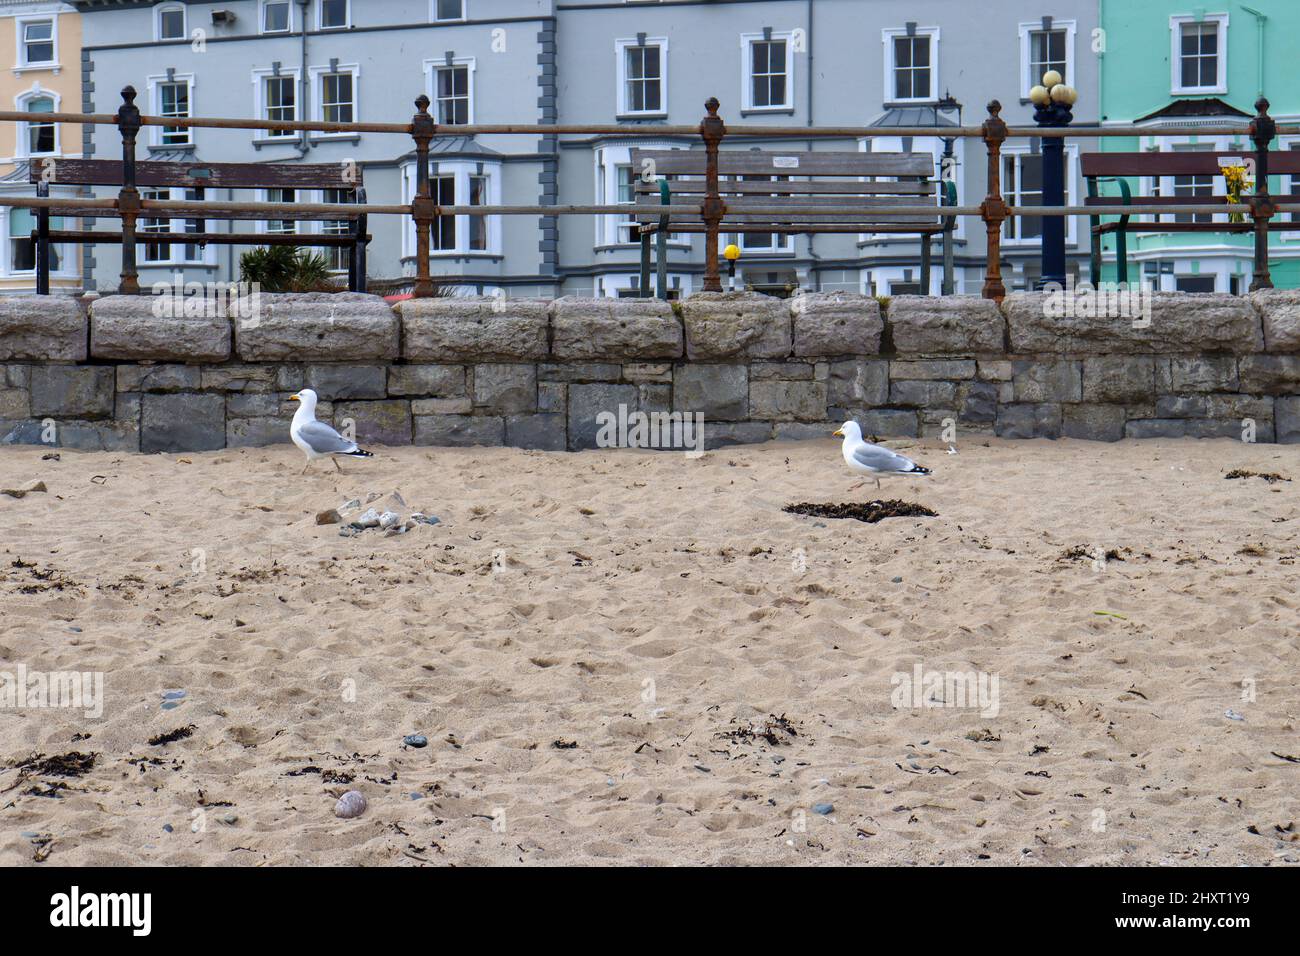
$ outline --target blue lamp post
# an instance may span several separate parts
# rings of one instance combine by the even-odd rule
[[[1077,98],[1077,90],[1064,84],[1060,73],[1050,69],[1044,74],[1042,84],[1031,88],[1029,96],[1035,107],[1034,120],[1041,127],[1066,127],[1073,119],[1071,108]],[[1041,231],[1041,272],[1039,288],[1054,283],[1064,287],[1066,270],[1065,251],[1066,222],[1064,216],[1044,216]],[[1046,206],[1065,206],[1064,136],[1043,137],[1042,146],[1042,204]]]

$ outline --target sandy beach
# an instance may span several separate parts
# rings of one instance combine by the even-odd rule
[[[102,716],[66,708],[0,707],[0,864],[455,864],[671,864],[1290,865],[1300,861],[1300,593],[1300,447],[1195,439],[1100,443],[967,439],[952,456],[936,441],[892,443],[934,470],[934,476],[858,488],[832,440],[726,448],[695,460],[668,452],[537,453],[503,448],[401,448],[299,477],[303,458],[292,446],[153,456],[8,448],[0,452],[0,489],[43,480],[48,490],[0,500],[0,670],[102,672]],[[381,508],[392,494],[441,520],[393,537],[372,529],[347,538],[314,516],[354,498]],[[787,503],[866,501],[881,496],[925,504],[938,515],[868,523],[785,514]],[[996,699],[975,707],[926,690],[894,706],[916,669],[996,678]],[[335,800],[355,788],[370,804],[358,819],[335,818]],[[1285,475],[1296,480],[1224,479],[1232,468]],[[426,735],[427,747],[403,747],[408,734]],[[193,728],[168,744],[149,740]]]

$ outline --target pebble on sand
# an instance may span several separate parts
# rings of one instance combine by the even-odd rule
[[[426,735],[416,734],[413,734],[403,737],[403,745],[415,748],[423,748],[427,746],[428,741]]]
[[[338,799],[334,811],[336,816],[340,818],[355,818],[363,814],[367,808],[367,801],[362,793],[352,789]]]
[[[812,806],[813,812],[823,816],[828,815],[833,812],[834,808],[833,803],[819,803]]]
[[[337,524],[343,519],[339,511],[335,509],[327,509],[316,514],[314,522],[318,525]]]

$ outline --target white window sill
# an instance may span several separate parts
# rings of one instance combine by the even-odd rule
[[[667,119],[668,114],[666,110],[659,112],[628,112],[616,114],[616,120],[624,120]]]
[[[791,105],[782,105],[778,106],[765,106],[759,107],[745,106],[740,110],[741,115],[756,114],[794,114],[795,108]]]
[[[311,142],[332,141],[351,141],[355,142],[360,140],[360,134],[349,132],[339,132],[335,133],[313,133],[311,136]]]
[[[29,72],[35,72],[48,71],[58,75],[62,69],[61,63],[53,62],[49,63],[34,63],[30,64],[16,65],[12,68],[12,72],[16,75]]]
[[[1171,89],[1170,94],[1175,96],[1184,95],[1202,95],[1211,94],[1226,95],[1227,91],[1226,85],[1202,88],[1175,88]]]

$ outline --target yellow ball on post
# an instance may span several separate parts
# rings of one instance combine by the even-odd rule
[[[722,255],[729,261],[733,262],[740,257],[740,249],[735,243],[726,245]]]
[[[1049,91],[1046,87],[1039,85],[1035,85],[1029,92],[1029,98],[1035,105],[1046,105],[1050,99]]]
[[[1050,90],[1053,87],[1062,84],[1064,80],[1060,72],[1053,70],[1049,70],[1043,75],[1042,82],[1043,86]]]

